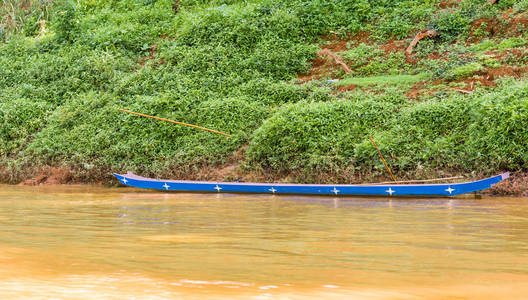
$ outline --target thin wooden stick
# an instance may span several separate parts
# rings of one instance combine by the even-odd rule
[[[229,137],[230,137],[230,135],[222,132],[202,127],[194,125],[176,121],[166,119],[148,115],[140,113],[129,111],[124,109],[116,108],[119,110],[124,112],[141,116],[155,119],[159,120],[173,123],[194,128],[211,132],[223,135]]]
[[[465,177],[463,176],[453,176],[455,177],[437,178],[433,179],[417,180],[405,180],[401,181],[385,182],[381,182],[378,184],[397,183],[412,183],[425,182],[444,181],[450,180],[461,179]]]
[[[377,182],[369,183],[351,184],[355,186],[370,185],[379,185],[409,183],[429,182],[440,181],[445,181],[459,179],[466,178],[463,176],[458,176],[454,177],[438,178],[434,179],[418,180],[413,180],[393,181]]]
[[[348,74],[351,73],[351,69],[342,61],[333,53],[329,50],[328,49],[324,49],[316,53],[320,56],[325,55],[327,55],[333,58],[336,63],[340,65],[345,72],[346,73]]]
[[[369,137],[373,144],[379,154],[379,155],[387,169],[390,175],[394,182],[396,182],[396,179],[393,175],[391,170],[387,164],[385,160],[377,146],[375,142],[371,136],[369,136]]]

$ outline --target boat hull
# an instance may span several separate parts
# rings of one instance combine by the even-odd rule
[[[460,183],[446,184],[384,184],[362,185],[345,185],[295,184],[263,183],[229,182],[193,181],[171,180],[162,180],[142,177],[131,173],[123,174],[113,174],[123,184],[129,186],[146,189],[183,192],[222,193],[245,193],[278,194],[323,195],[346,196],[354,196],[358,195],[369,196],[452,196],[484,190],[509,177],[509,173],[506,173],[492,177],[476,181]]]

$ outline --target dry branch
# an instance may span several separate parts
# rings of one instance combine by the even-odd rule
[[[333,58],[336,63],[340,65],[347,74],[351,73],[351,69],[342,61],[333,53],[329,50],[328,49],[324,49],[316,53],[320,56],[327,55]]]
[[[438,31],[425,29],[418,33],[405,51],[406,55],[410,55],[415,47],[419,41],[426,37],[433,37],[437,35],[437,32]]]
[[[471,91],[464,90],[456,88],[451,89],[453,90],[461,93],[470,94],[471,94]]]

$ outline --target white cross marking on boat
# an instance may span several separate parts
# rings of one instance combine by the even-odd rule
[[[217,190],[217,192],[221,192],[220,191],[222,188],[217,185],[213,188]]]
[[[391,197],[392,195],[395,191],[391,189],[391,187],[389,187],[389,189],[384,192],[390,193],[389,194]]]
[[[448,194],[452,194],[452,192],[456,189],[452,189],[449,185],[448,189],[444,190],[450,193]]]
[[[122,180],[123,184],[126,184],[128,181],[124,176]]]
[[[165,182],[163,186],[167,191],[170,186],[166,183]]]
[[[333,190],[332,191],[332,192],[337,195],[340,191],[341,190],[337,190],[335,186]]]
[[[268,190],[271,191],[273,193],[275,193],[277,190],[272,187],[272,188]]]

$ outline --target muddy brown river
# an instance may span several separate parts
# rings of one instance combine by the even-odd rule
[[[528,198],[391,199],[387,198],[342,198],[253,195],[163,193],[126,188],[109,188],[82,186],[21,187],[0,185],[0,298],[5,299],[205,299],[449,299],[528,299]]]

